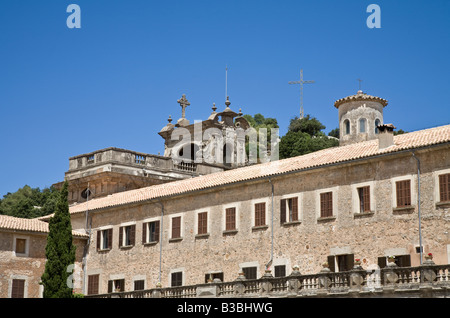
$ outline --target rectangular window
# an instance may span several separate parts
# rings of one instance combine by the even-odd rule
[[[99,274],[95,274],[97,275],[89,275],[88,278],[88,295],[98,294],[99,292]]]
[[[182,286],[182,272],[175,272],[171,274],[171,287],[175,287]]]
[[[27,240],[22,238],[16,238],[15,252],[18,254],[25,254],[26,252],[26,246]]]
[[[399,267],[409,267],[411,266],[411,262],[410,255],[395,255],[394,259],[394,263]],[[381,268],[387,267],[386,266],[389,261],[387,256],[381,256],[383,257],[378,257],[378,266]]]
[[[224,275],[223,272],[219,272],[221,273],[213,273],[205,274],[205,283],[207,283],[211,280],[213,281],[215,279],[220,279],[221,282],[223,282]]]
[[[357,189],[358,193],[359,201],[359,212],[362,213],[366,212],[370,212],[370,186],[365,186]]]
[[[13,279],[12,282],[11,298],[24,298],[25,286],[25,280],[21,279]]]
[[[256,279],[257,277],[257,267],[246,267],[242,268],[242,269],[246,279]]]
[[[329,217],[333,216],[333,211],[332,192],[327,192],[325,193],[321,193],[320,196],[320,216],[323,217]]]
[[[125,280],[123,279],[119,279],[117,280],[112,280],[108,281],[108,293],[117,292],[121,292],[125,291]]]
[[[134,289],[135,291],[139,290],[143,290],[145,289],[144,285],[145,281],[143,280],[138,280],[134,281]]]
[[[112,248],[112,228],[110,229],[101,230],[97,231],[97,249],[100,250],[107,250]]]
[[[397,207],[407,207],[411,206],[411,184],[410,180],[404,180],[402,181],[397,181],[396,184],[396,191]]]
[[[181,238],[181,216],[177,217],[173,217],[172,220],[172,238]]]
[[[289,222],[293,222],[298,221],[298,197],[296,197],[292,198],[284,199],[280,200],[280,220],[281,224]]]
[[[282,277],[286,276],[286,266],[284,265],[276,265],[278,266],[274,266],[275,274],[274,272],[275,276],[276,277]]]
[[[440,202],[446,202],[450,201],[450,173],[448,174],[439,175],[439,188]]]
[[[227,208],[225,211],[226,215],[225,216],[225,230],[228,231],[236,230],[236,208],[234,207],[230,208]]]
[[[160,222],[159,220],[157,221],[143,223],[142,240],[143,243],[158,242],[159,242],[160,230]]]
[[[265,218],[265,203],[258,203],[256,204],[255,205],[255,226],[262,226],[266,225]]]
[[[121,247],[134,246],[135,242],[135,225],[131,225],[127,226],[123,226],[119,228],[119,247]]]
[[[207,234],[207,212],[200,212],[202,213],[198,213],[197,218],[198,216],[198,234]]]
[[[329,265],[330,270],[333,272],[339,272],[348,271],[352,269],[354,265],[354,254],[346,254],[342,255],[334,255],[328,256],[327,261]]]

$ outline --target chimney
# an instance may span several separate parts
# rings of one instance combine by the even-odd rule
[[[378,130],[379,130],[378,139],[379,149],[383,149],[391,146],[395,144],[394,143],[393,136],[394,136],[393,132],[396,127],[392,124],[384,124],[386,125],[381,125],[377,126]]]

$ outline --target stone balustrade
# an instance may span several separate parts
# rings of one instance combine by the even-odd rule
[[[159,288],[145,290],[86,296],[96,298],[199,298],[203,297],[214,298],[249,298],[272,297],[284,298],[301,297],[359,297],[364,298],[377,297],[399,297],[403,298],[414,297],[450,297],[450,264],[442,265],[436,265],[432,262],[426,262],[422,266],[412,267],[398,267],[393,263],[382,269],[368,270],[357,265],[350,271],[333,273],[326,267],[317,274],[303,275],[295,268],[289,276],[275,278],[268,272],[259,279],[246,279],[241,272],[235,281],[223,282],[217,279],[210,283],[190,286]]]

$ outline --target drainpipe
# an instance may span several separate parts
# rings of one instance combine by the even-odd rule
[[[159,241],[160,247],[160,251],[159,270],[159,280],[157,285],[161,284],[161,280],[162,264],[162,250],[163,232],[163,222],[164,210],[164,206],[161,201],[160,199],[158,202],[161,206],[161,216],[160,233],[160,237]]]
[[[414,157],[417,161],[417,168],[418,188],[418,198],[417,202],[418,208],[419,228],[419,239],[420,259],[420,265],[422,265],[423,259],[423,248],[422,243],[421,224],[421,218],[420,199],[420,162],[418,158],[415,155],[414,151],[412,151],[413,158]]]
[[[88,205],[89,201],[89,192],[90,194],[89,186],[89,182],[88,184],[87,191],[86,212],[85,230],[88,235],[88,239],[86,245],[84,249],[83,257],[84,273],[83,285],[82,290],[83,294],[87,295],[87,288],[86,290],[87,282],[87,255],[89,251],[89,248],[91,240],[91,222],[89,222],[89,209]]]
[[[271,257],[269,261],[266,265],[266,271],[272,263],[273,262],[273,258],[274,240],[274,226],[273,228],[274,220],[274,187],[272,182],[271,181],[270,177],[268,178],[270,185],[271,183],[271,195],[272,199],[271,210],[271,251]]]

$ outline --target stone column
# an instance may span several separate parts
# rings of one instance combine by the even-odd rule
[[[354,266],[351,271],[350,276],[349,286],[351,291],[356,292],[354,291],[359,291],[362,289],[364,281],[365,273],[365,272],[361,265],[360,261],[356,260],[355,261]]]
[[[293,270],[289,277],[288,284],[288,294],[291,295],[296,295],[299,291],[301,287],[301,284],[299,278],[301,275],[300,270],[299,272],[299,267],[298,265],[294,265],[293,268]]]

